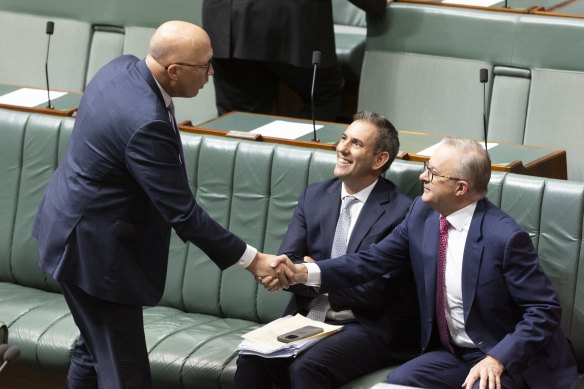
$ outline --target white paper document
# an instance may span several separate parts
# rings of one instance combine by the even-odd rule
[[[48,102],[47,90],[28,88],[21,88],[1,96],[0,97],[0,104],[13,105],[27,107],[34,107]],[[50,91],[50,97],[52,101],[68,93],[66,92]]]
[[[296,356],[300,352],[304,350],[320,340],[341,330],[343,325],[331,325],[309,319],[304,316],[298,314],[294,316],[288,316],[273,321],[257,329],[242,335],[244,339],[238,348],[241,354],[256,355],[268,358],[275,358]],[[304,339],[288,343],[283,343],[277,340],[278,335],[286,333],[308,325],[322,328],[323,332],[317,335]]]
[[[276,120],[249,132],[260,134],[264,136],[288,139],[296,139],[313,131],[313,124],[290,122],[282,120]],[[317,130],[323,127],[323,125],[316,125]]]
[[[428,156],[430,157],[434,151],[438,146],[441,143],[437,143],[433,145],[416,153],[417,155]],[[487,149],[490,149],[498,145],[498,143],[491,142],[487,142]],[[484,142],[480,141],[479,140],[480,145],[484,148]]]

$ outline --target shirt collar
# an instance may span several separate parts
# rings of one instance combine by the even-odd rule
[[[344,183],[342,184],[341,193],[341,199],[342,199],[347,196],[352,196],[358,199],[361,203],[366,203],[367,200],[372,191],[376,184],[377,184],[378,180],[375,180],[374,182],[365,188],[360,191],[356,193],[351,195],[346,191]]]
[[[465,226],[469,225],[472,220],[476,207],[478,202],[476,201],[463,208],[451,214],[446,217],[451,226],[458,231],[462,231]]]
[[[162,95],[164,100],[165,106],[166,107],[168,108],[172,102],[172,98],[162,87],[156,79],[155,77],[154,79]]]

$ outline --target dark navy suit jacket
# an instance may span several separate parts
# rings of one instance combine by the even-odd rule
[[[101,69],[88,85],[81,102],[68,149],[49,184],[39,208],[32,234],[39,240],[41,268],[57,280],[74,284],[93,296],[111,301],[135,305],[155,305],[161,297],[165,283],[171,226],[184,241],[189,240],[198,246],[222,269],[236,262],[245,251],[245,243],[212,220],[195,202],[179,154],[181,150],[180,139],[171,122],[160,91],[144,60],[131,56],[123,56],[115,59]]]
[[[498,359],[511,374],[521,374],[531,389],[568,388],[576,379],[576,363],[570,346],[560,326],[561,309],[551,282],[540,267],[537,253],[528,234],[521,229],[509,216],[485,199],[479,201],[472,220],[465,247],[462,274],[463,305],[466,331],[473,342],[484,352]],[[411,263],[416,282],[420,306],[422,337],[422,347],[427,349],[430,339],[435,315],[436,257],[439,228],[439,215],[419,198],[414,201],[404,221],[386,238],[366,251],[320,263],[322,282],[321,291],[332,290],[364,282],[405,263]]]
[[[371,333],[386,343],[392,353],[402,354],[404,346],[411,351],[417,350],[419,336],[415,285],[408,267],[394,273],[392,278],[387,274],[362,285],[329,293],[329,300],[333,309],[337,311],[351,309],[360,323],[370,329]],[[319,183],[309,185],[300,197],[291,223],[279,251],[286,254],[296,261],[302,261],[304,255],[308,255],[317,261],[330,257],[333,239],[341,205],[341,181],[336,178]],[[363,208],[353,230],[348,245],[348,253],[364,250],[387,236],[403,219],[411,202],[410,198],[405,195],[389,181],[381,178],[375,186]],[[286,312],[291,313],[304,310],[309,302],[318,295],[313,288],[302,285],[297,285],[288,289],[295,294]]]

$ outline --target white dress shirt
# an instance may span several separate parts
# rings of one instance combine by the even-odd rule
[[[446,320],[453,343],[458,346],[469,348],[475,348],[476,346],[469,337],[465,330],[462,294],[462,272],[464,251],[469,229],[477,205],[477,201],[451,214],[446,217],[450,225],[448,232],[448,241],[446,255],[445,284],[446,292]],[[477,258],[467,258],[466,260],[470,261],[477,260]]]

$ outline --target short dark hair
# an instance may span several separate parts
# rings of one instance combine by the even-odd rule
[[[386,164],[381,169],[381,173],[387,171],[395,159],[399,151],[400,144],[397,130],[387,118],[380,114],[368,111],[362,111],[357,113],[353,117],[353,121],[361,120],[373,124],[378,130],[376,141],[375,153],[388,152],[389,158]]]

